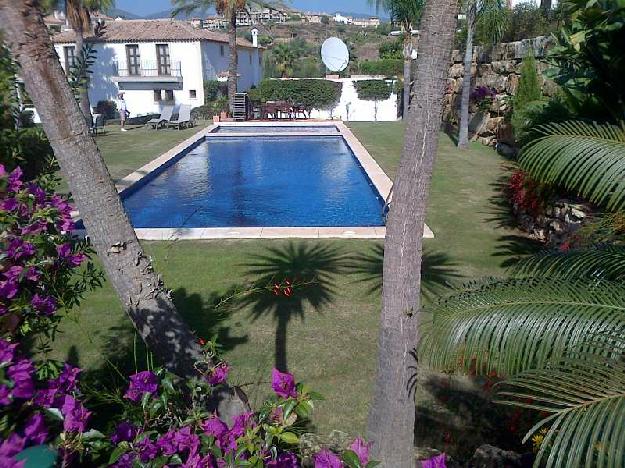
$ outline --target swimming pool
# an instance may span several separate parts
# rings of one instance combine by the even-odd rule
[[[293,133],[338,133],[339,131],[335,125],[318,125],[314,126],[308,125],[282,125],[278,123],[274,125],[221,125],[214,129],[213,133],[225,134],[258,133],[286,134]]]
[[[342,136],[231,136],[221,137],[216,135],[205,139],[185,154],[156,170],[122,194],[123,202],[135,228],[280,227],[364,227],[383,226],[383,199]]]

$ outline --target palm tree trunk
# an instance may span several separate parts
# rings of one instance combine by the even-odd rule
[[[288,311],[284,310],[282,311],[278,310],[275,343],[275,368],[282,372],[288,372],[287,363],[287,337],[288,315]]]
[[[237,26],[236,22],[237,12],[236,8],[232,8],[230,16],[229,37],[229,50],[230,54],[229,61],[228,92],[228,96],[231,116],[232,115],[235,95],[237,91],[237,79],[238,57],[236,44],[237,40]]]
[[[78,85],[78,93],[80,108],[88,127],[91,128],[93,123],[89,98],[88,93],[89,82],[88,81],[88,75],[85,71],[80,77],[80,81]],[[81,28],[75,28],[75,50],[76,56],[80,61],[81,64],[87,59],[83,56],[84,48],[84,36]]]
[[[403,75],[404,79],[403,88],[403,120],[407,119],[410,102],[411,82],[411,60],[412,44],[411,31],[406,31],[404,35],[404,54]]]
[[[194,363],[201,353],[194,336],[178,314],[158,275],[154,272],[150,261],[143,252],[100,153],[89,132],[51,43],[36,0],[0,0],[0,27],[6,31],[12,53],[21,65],[20,74],[41,118],[44,128],[91,239],[110,281],[134,325],[148,346],[168,368],[180,375],[192,375]]]
[[[473,40],[475,20],[475,3],[472,4],[467,15],[467,35],[464,60],[464,71],[461,96],[460,109],[460,123],[458,141],[457,146],[464,149],[468,147],[468,143],[469,137],[468,133],[469,121],[469,110],[472,76],[473,46]]]
[[[368,438],[374,442],[372,458],[382,461],[382,467],[393,468],[415,467],[414,452],[415,406],[412,388],[416,371],[416,363],[413,357],[413,350],[417,343],[420,314],[420,292],[423,230],[434,158],[437,150],[442,112],[442,105],[457,17],[457,0],[427,0],[420,28],[421,34],[414,87],[418,90],[409,109],[403,150],[398,172],[394,182],[394,197],[387,224],[383,270],[383,284],[382,307],[378,346],[378,363],[373,400],[369,415]]]

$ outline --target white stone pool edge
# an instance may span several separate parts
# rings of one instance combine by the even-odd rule
[[[163,154],[119,181],[116,187],[119,193],[130,188],[154,171],[178,157],[191,146],[205,138],[217,137],[221,138],[275,135],[270,129],[277,126],[312,127],[335,126],[340,132],[321,133],[317,131],[288,132],[287,136],[342,136],[375,187],[383,198],[387,199],[393,183],[366,149],[344,123],[339,121],[307,122],[281,122],[277,125],[272,122],[222,123],[211,125],[201,130]],[[135,228],[137,238],[144,240],[166,240],[255,239],[306,238],[331,239],[335,238],[368,239],[384,239],[387,229],[383,227],[237,227],[215,228]],[[231,133],[216,133],[215,131],[219,126],[256,127],[267,127],[269,132]],[[434,234],[426,224],[424,231],[424,238],[433,238]]]

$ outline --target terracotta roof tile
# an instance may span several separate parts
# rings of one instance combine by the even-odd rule
[[[98,42],[161,41],[203,40],[226,43],[228,42],[228,35],[205,29],[196,28],[187,22],[167,19],[162,20],[118,20],[107,22],[103,37],[96,38],[92,36],[85,39]],[[52,36],[52,41],[56,43],[70,43],[75,41],[74,31],[62,31]],[[239,37],[236,44],[240,47],[253,48],[251,42]]]

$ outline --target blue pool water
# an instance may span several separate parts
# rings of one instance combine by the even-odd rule
[[[170,166],[124,197],[124,204],[136,228],[160,228],[305,226],[381,226],[383,202],[346,144],[341,137],[314,137],[211,137]]]

